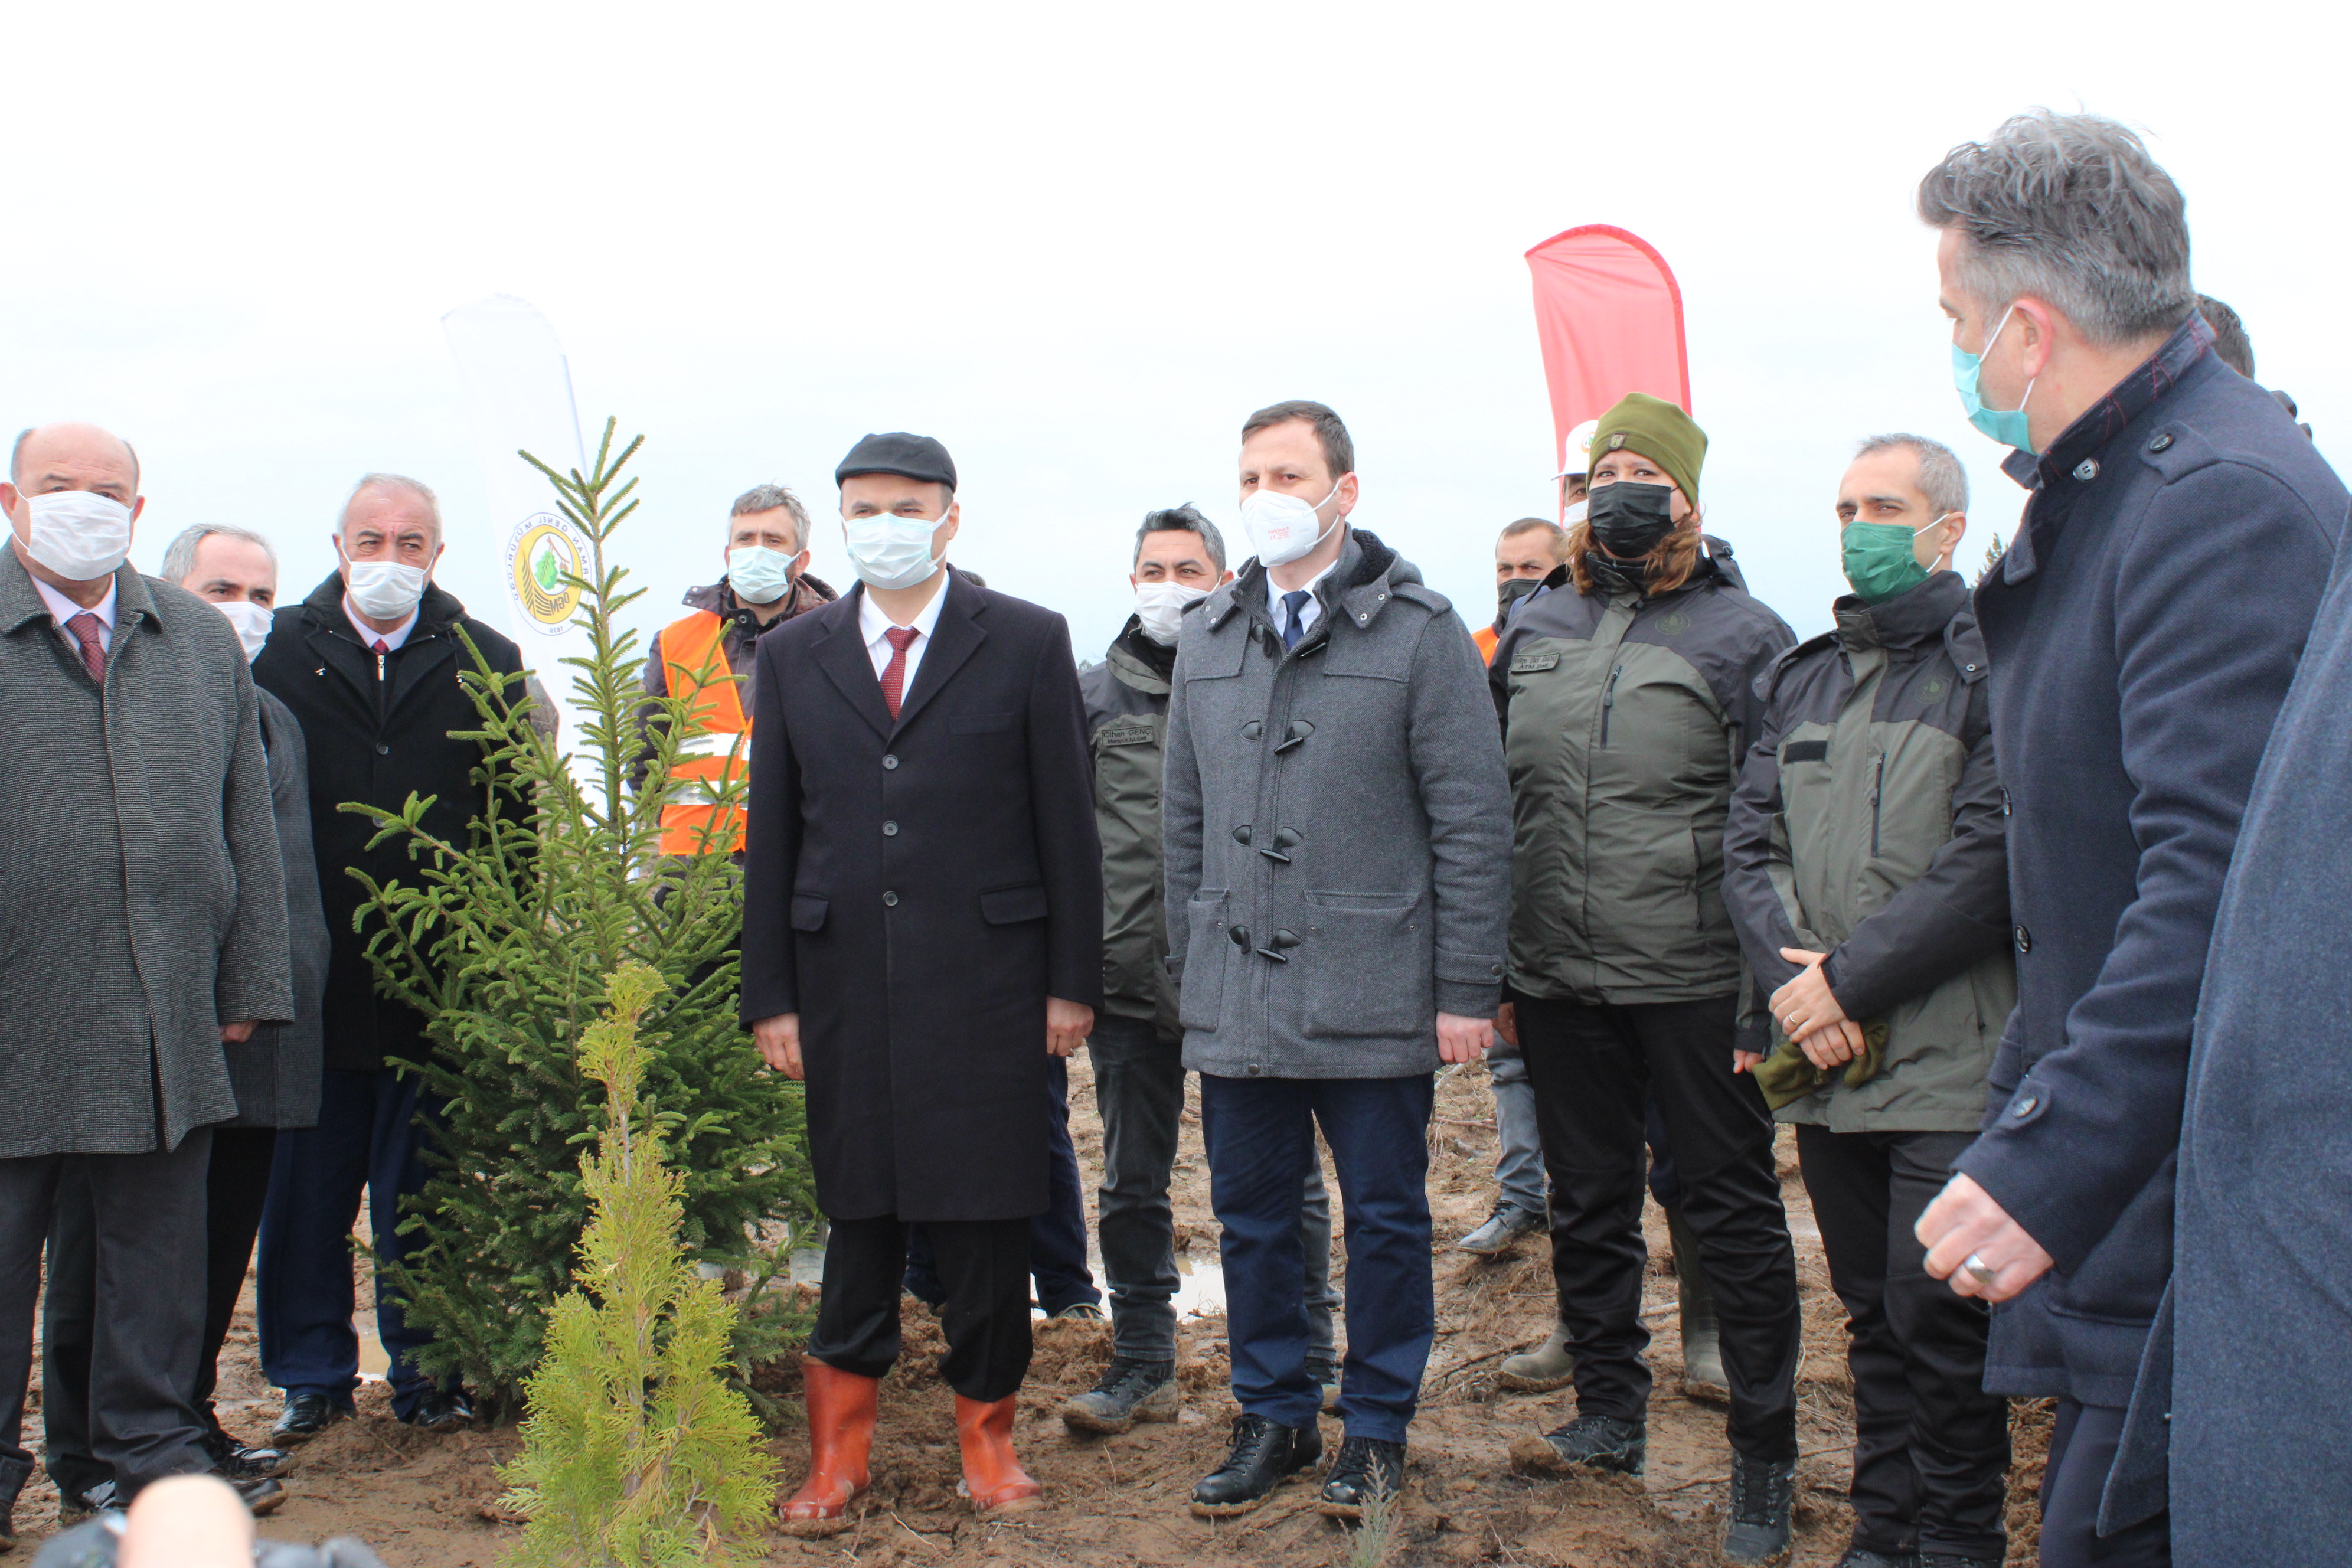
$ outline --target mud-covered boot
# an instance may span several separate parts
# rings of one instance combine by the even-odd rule
[[[1070,1430],[1096,1434],[1121,1434],[1131,1430],[1138,1421],[1175,1422],[1180,1416],[1180,1392],[1174,1379],[1174,1360],[1149,1361],[1117,1355],[1093,1390],[1074,1396],[1063,1404],[1059,1414]]]
[[[810,1539],[841,1533],[856,1522],[850,1509],[868,1488],[870,1452],[878,1407],[878,1380],[842,1372],[814,1359],[805,1359],[803,1372],[812,1458],[808,1478],[798,1492],[779,1510],[779,1529],[787,1535]]]
[[[1524,1436],[1513,1441],[1509,1450],[1514,1468],[1528,1474],[1565,1475],[1588,1470],[1638,1476],[1643,1473],[1646,1454],[1646,1426],[1643,1421],[1582,1415],[1548,1434]]]
[[[1555,1321],[1550,1335],[1539,1347],[1507,1357],[1499,1363],[1496,1383],[1504,1389],[1525,1392],[1549,1392],[1564,1386],[1573,1380],[1574,1362],[1570,1348],[1566,1325]]]
[[[1722,1549],[1723,1562],[1743,1568],[1763,1568],[1786,1562],[1791,1550],[1794,1460],[1768,1461],[1733,1454],[1729,1516]]]
[[[1728,1400],[1728,1388],[1723,1363],[1714,1289],[1701,1263],[1698,1245],[1678,1205],[1665,1209],[1679,1292],[1679,1315],[1684,1370],[1679,1389],[1686,1395],[1714,1401]]]
[[[954,1403],[965,1487],[975,1511],[989,1518],[1025,1511],[1043,1506],[1042,1487],[1024,1472],[1013,1453],[1011,1436],[1017,1406],[1017,1394],[992,1402],[981,1402],[958,1394]]]

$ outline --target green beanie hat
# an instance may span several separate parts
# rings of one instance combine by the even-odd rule
[[[1600,417],[1589,447],[1590,460],[1595,468],[1611,451],[1630,450],[1652,460],[1668,475],[1694,507],[1699,500],[1698,482],[1707,444],[1704,431],[1676,405],[1644,394],[1633,392]]]

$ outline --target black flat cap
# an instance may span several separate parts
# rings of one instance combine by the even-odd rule
[[[955,466],[944,445],[933,438],[904,432],[878,434],[869,433],[860,439],[835,469],[836,485],[850,476],[870,473],[890,473],[919,480],[945,484],[951,491],[958,486]]]

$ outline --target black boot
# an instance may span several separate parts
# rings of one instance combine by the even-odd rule
[[[2005,1556],[1980,1557],[1939,1553],[1923,1553],[1912,1561],[1921,1568],[2001,1568]]]
[[[1646,1429],[1643,1422],[1593,1415],[1580,1415],[1564,1426],[1540,1436],[1522,1436],[1512,1443],[1510,1452],[1516,1468],[1540,1474],[1569,1474],[1583,1468],[1637,1476],[1643,1474],[1646,1451]]]
[[[1224,1462],[1194,1487],[1189,1509],[1198,1518],[1220,1518],[1246,1513],[1259,1508],[1289,1477],[1316,1464],[1322,1455],[1321,1436],[1312,1422],[1304,1429],[1288,1428],[1264,1416],[1246,1413],[1234,1420],[1230,1452]]]
[[[1058,1413],[1071,1430],[1118,1435],[1130,1430],[1139,1420],[1170,1422],[1179,1419],[1180,1400],[1172,1360],[1145,1361],[1117,1355],[1094,1389],[1066,1400]]]
[[[1381,1500],[1393,1500],[1402,1490],[1407,1446],[1401,1442],[1350,1436],[1343,1437],[1318,1504],[1318,1510],[1328,1518],[1362,1520],[1367,1507]]]
[[[1734,1453],[1732,1463],[1730,1512],[1723,1546],[1724,1562],[1747,1568],[1783,1563],[1790,1553],[1792,1533],[1790,1520],[1795,1465],[1794,1460],[1771,1461],[1754,1459]]]
[[[1886,1554],[1859,1547],[1851,1547],[1838,1561],[1834,1568],[1921,1568],[1922,1558],[1914,1553]]]

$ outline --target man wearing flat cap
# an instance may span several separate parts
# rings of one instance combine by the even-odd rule
[[[1063,617],[948,570],[944,552],[960,527],[954,464],[936,439],[898,433],[866,436],[836,469],[846,548],[860,582],[845,597],[782,624],[759,642],[752,731],[740,1010],[768,1064],[804,1082],[820,1206],[831,1222],[819,1315],[803,1360],[813,1460],[806,1482],[781,1510],[787,1533],[819,1536],[847,1529],[867,1478],[879,1384],[899,1352],[898,1300],[910,1225],[923,1224],[944,1291],[942,1375],[953,1389],[964,1479],[975,1510],[988,1517],[1037,1506],[1041,1489],[1022,1471],[1010,1444],[1016,1394],[1030,1360],[1028,1222],[1048,1204],[1048,1057],[1067,1057],[1089,1032],[1101,991],[1102,888],[1081,692]]]

